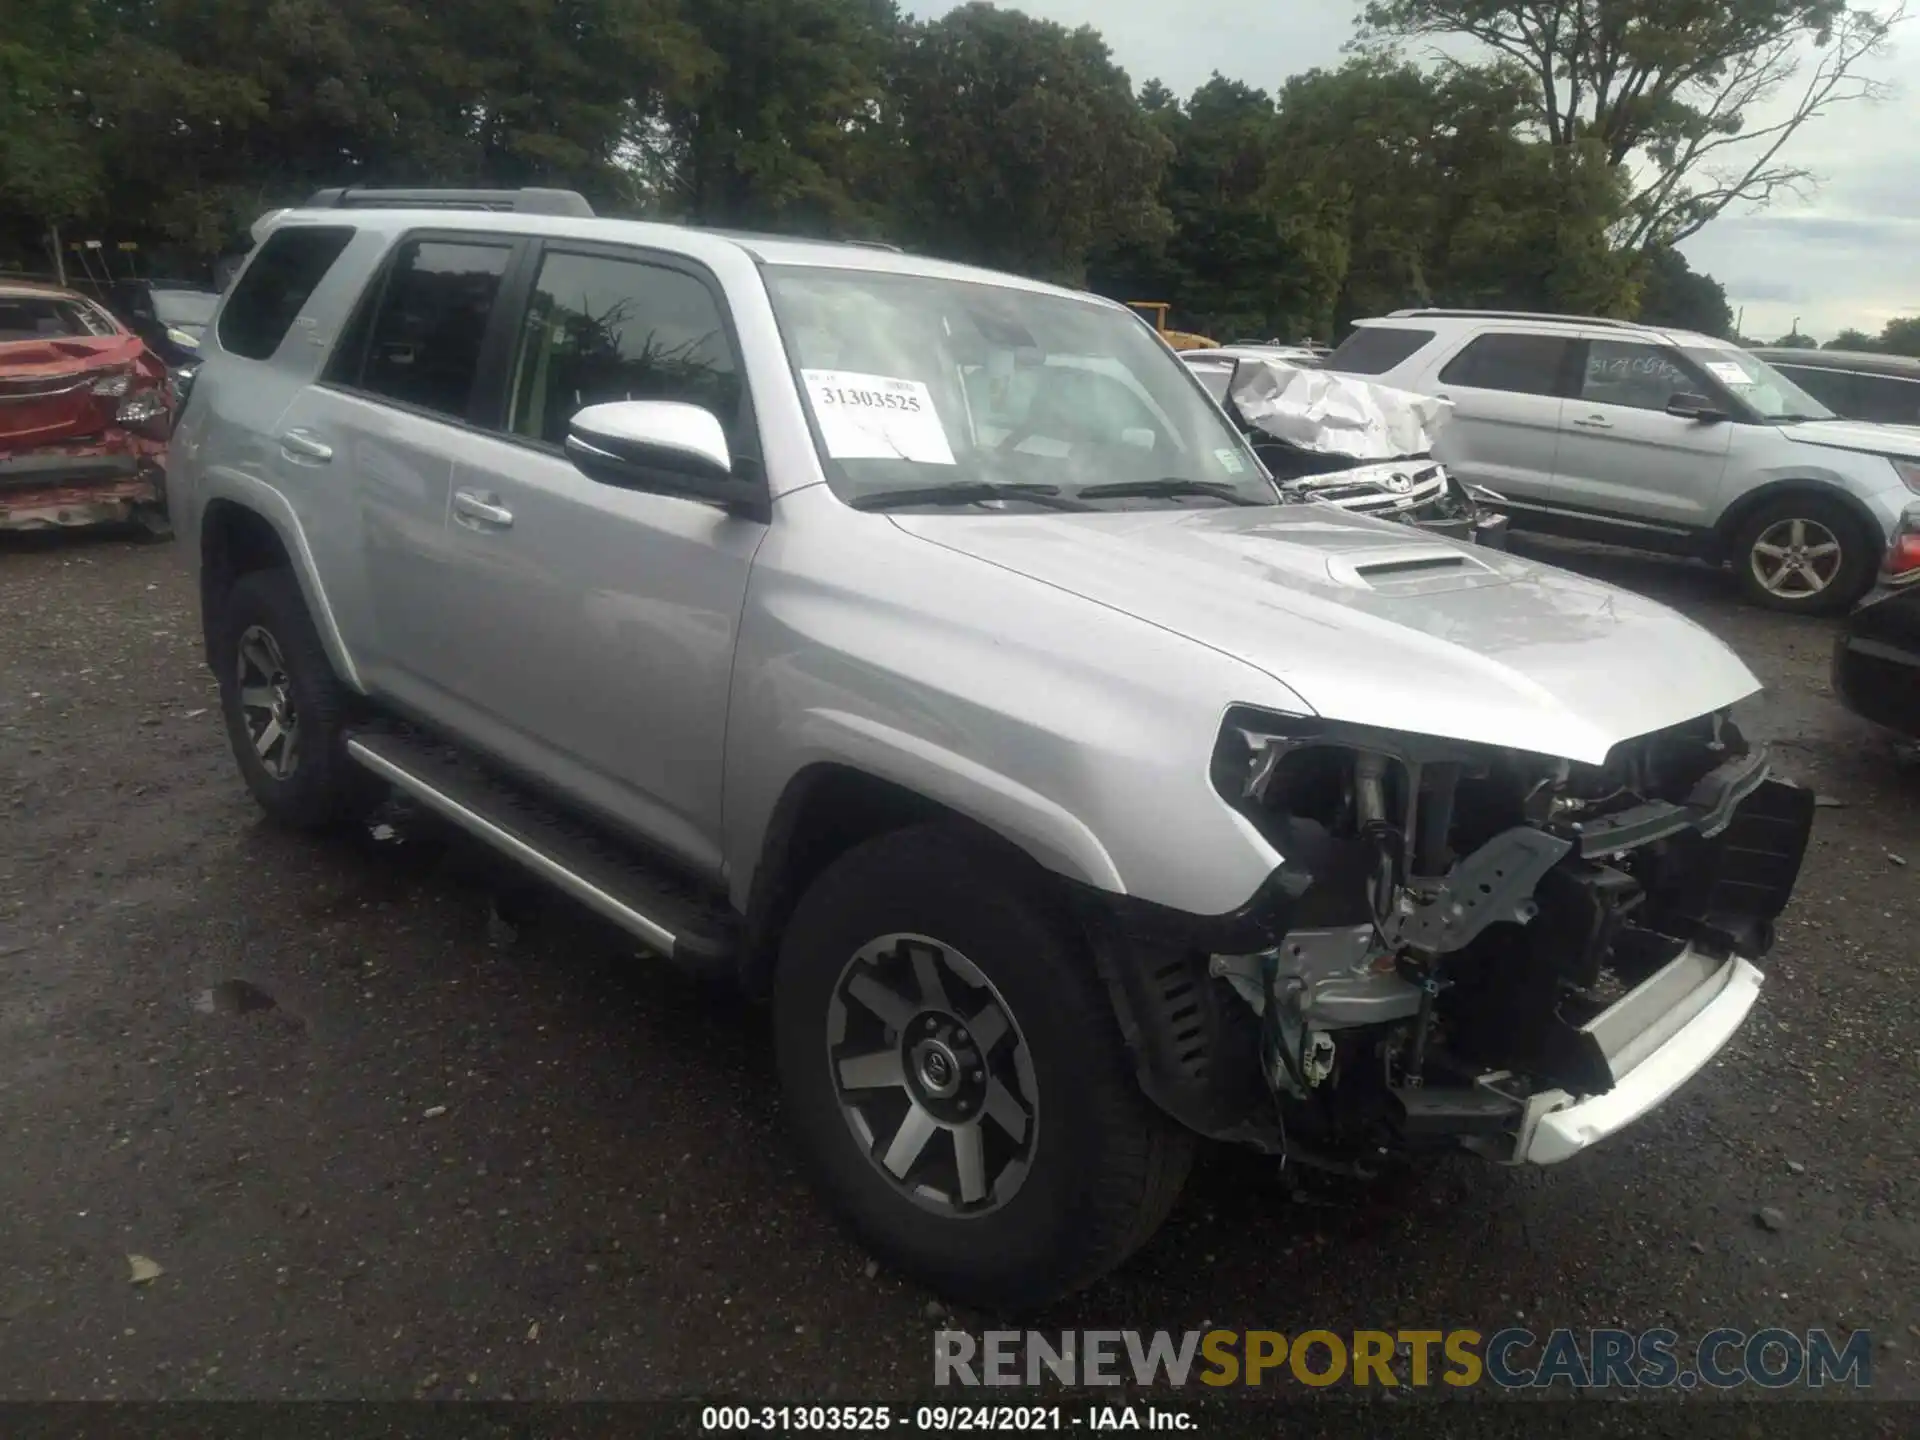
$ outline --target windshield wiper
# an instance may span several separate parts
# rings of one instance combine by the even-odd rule
[[[1077,492],[1085,499],[1154,498],[1168,498],[1184,496],[1204,496],[1243,506],[1260,506],[1279,503],[1277,496],[1267,499],[1254,498],[1230,485],[1175,477],[1160,480],[1123,482],[1086,487]]]
[[[877,511],[921,505],[950,506],[974,505],[994,501],[1022,501],[1044,508],[1067,511],[1085,511],[1093,508],[1075,499],[1061,496],[1058,486],[1045,484],[997,483],[982,481],[874,492],[848,501],[853,508],[865,511]]]

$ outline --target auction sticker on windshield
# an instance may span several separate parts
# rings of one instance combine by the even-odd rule
[[[1755,382],[1740,365],[1730,362],[1707,362],[1706,368],[1720,381],[1731,386],[1750,386]]]
[[[835,459],[902,459],[923,464],[954,465],[956,460],[925,382],[853,372],[807,369],[801,373],[828,452]]]

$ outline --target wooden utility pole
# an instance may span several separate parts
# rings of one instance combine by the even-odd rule
[[[64,257],[64,249],[57,223],[49,223],[49,235],[54,261],[55,272],[58,284],[64,288],[67,284],[67,275]]]

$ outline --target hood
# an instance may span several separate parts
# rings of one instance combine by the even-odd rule
[[[1657,603],[1565,571],[1320,505],[1085,514],[895,515],[892,522],[919,538],[1074,593],[1240,659],[1285,685],[1325,718],[1601,763],[1614,744],[1723,708],[1759,690],[1759,682],[1730,650],[1702,627]]]
[[[1847,420],[1809,421],[1779,427],[1782,433],[1796,441],[1826,447],[1910,459],[1920,459],[1920,427],[1889,425]]]

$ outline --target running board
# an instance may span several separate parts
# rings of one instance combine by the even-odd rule
[[[547,805],[454,748],[406,731],[366,730],[348,736],[347,755],[421,805],[522,865],[664,956],[698,972],[730,971],[737,946],[732,913]]]

